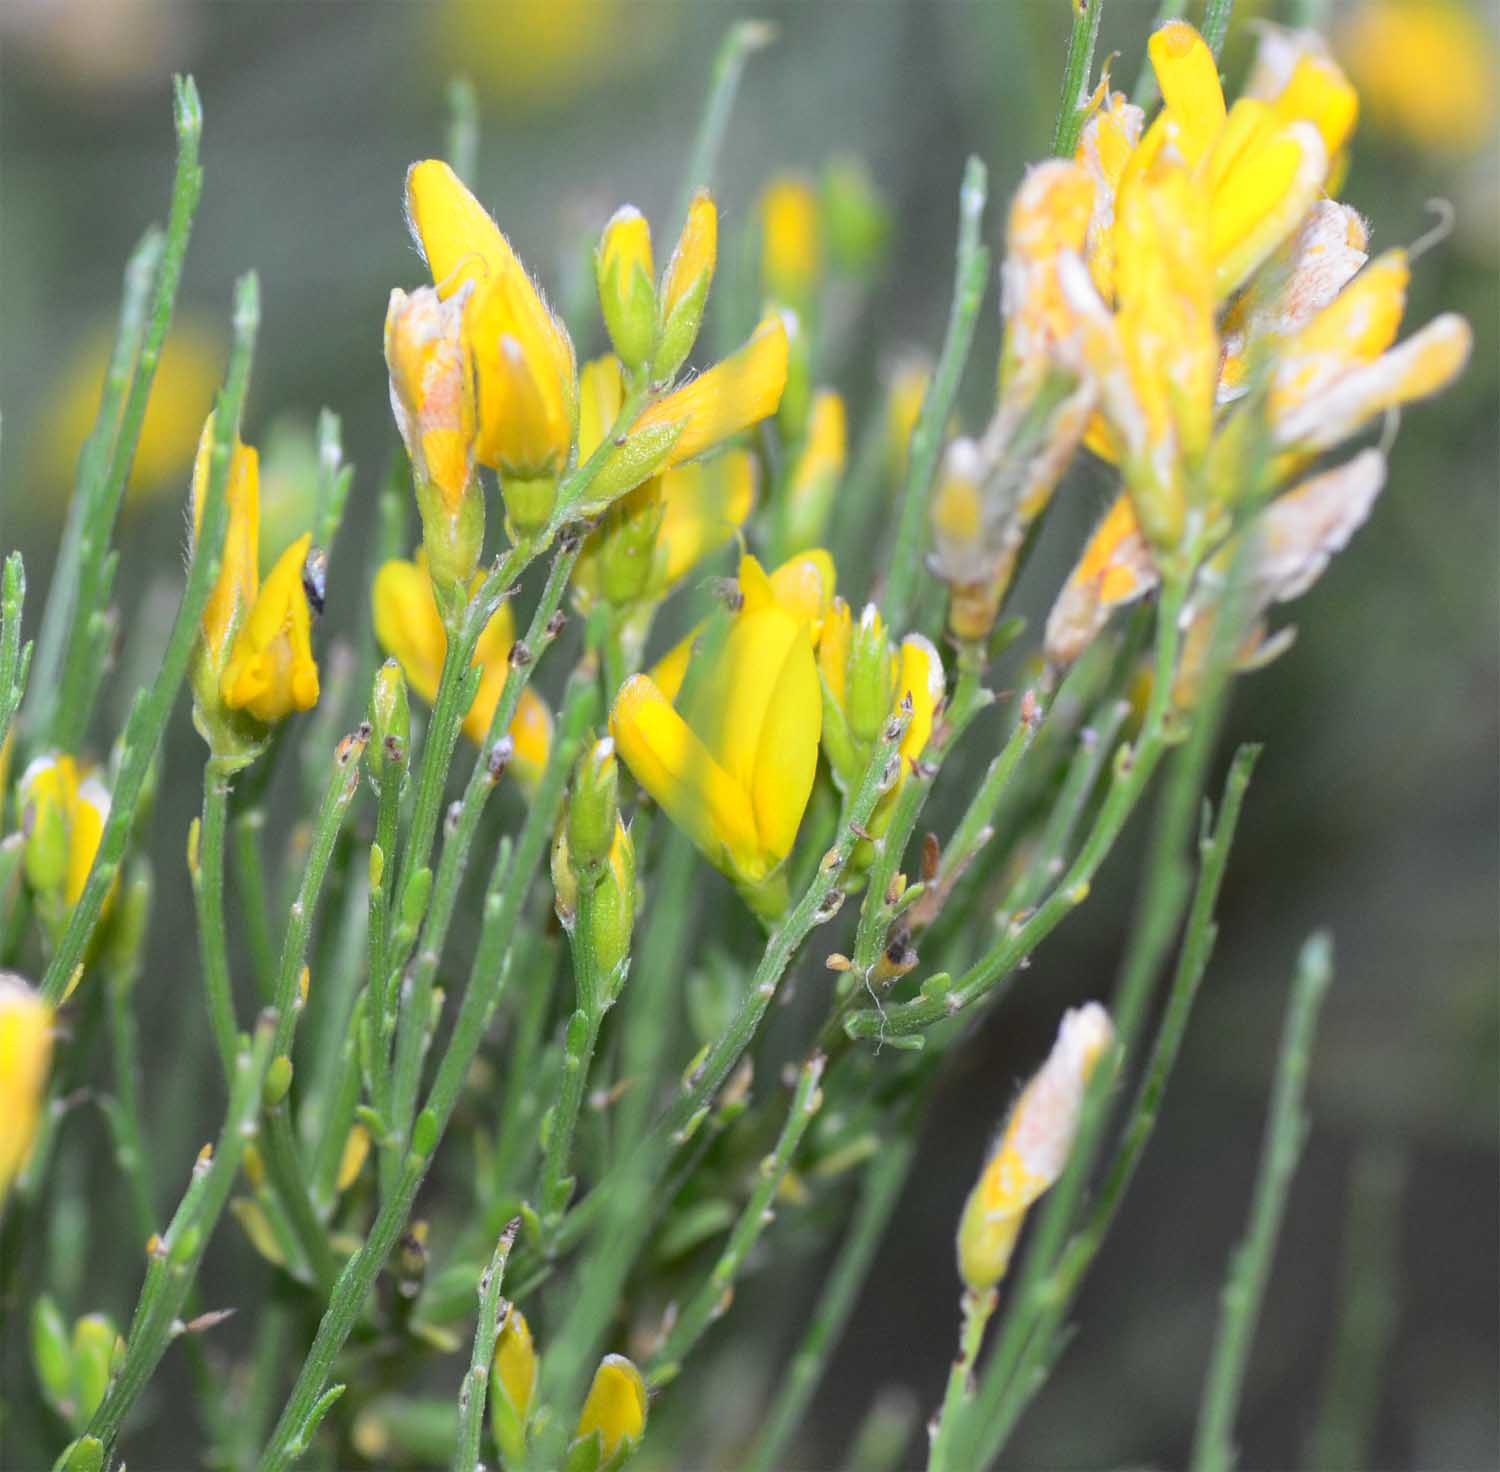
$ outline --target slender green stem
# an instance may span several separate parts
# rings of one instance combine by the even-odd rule
[[[145,231],[126,265],[120,313],[94,423],[81,451],[58,557],[48,589],[37,645],[37,679],[28,707],[28,729],[41,740],[50,740],[65,651],[77,603],[80,551],[85,525],[94,515],[105,487],[110,455],[145,325],[148,297],[162,257],[164,234],[155,223]]]
[[[354,467],[344,462],[342,444],[342,424],[339,416],[326,407],[319,411],[316,428],[318,467],[313,524],[314,545],[327,554],[331,552],[342,522],[354,476]]]
[[[943,1402],[930,1446],[927,1472],[944,1472],[954,1465],[952,1456],[955,1431],[960,1418],[972,1405],[975,1390],[973,1372],[983,1341],[985,1331],[998,1301],[998,1292],[993,1287],[980,1294],[967,1289],[961,1297],[962,1324],[958,1354],[950,1370]]]
[[[740,20],[729,29],[712,63],[710,87],[677,203],[676,218],[679,224],[686,220],[693,195],[698,188],[711,188],[717,169],[717,164],[743,70],[750,55],[769,44],[776,34],[773,26],[759,20]]]
[[[283,1472],[303,1450],[312,1430],[308,1424],[323,1400],[334,1362],[360,1315],[369,1292],[400,1235],[438,1144],[441,1140],[504,983],[517,920],[556,820],[565,782],[581,738],[586,701],[571,700],[524,825],[513,862],[497,864],[486,893],[483,922],[459,1014],[419,1122],[424,1127],[403,1160],[395,1189],[384,1198],[364,1244],[350,1259],[340,1275],[305,1360],[259,1464],[261,1472]]]
[[[549,577],[525,638],[512,647],[509,671],[487,735],[448,833],[431,889],[414,964],[401,989],[389,1118],[385,1120],[387,1135],[397,1149],[407,1140],[417,1097],[429,1023],[433,983],[484,809],[510,757],[508,731],[536,664],[563,627],[558,608],[582,545],[578,538],[566,538],[553,560]]]
[[[24,565],[20,552],[11,552],[5,561],[0,599],[0,749],[4,749],[10,726],[25,693],[32,651],[32,644],[21,645],[22,619],[26,588]]]
[[[745,1472],[777,1472],[788,1465],[788,1446],[806,1411],[848,1321],[906,1181],[915,1150],[914,1134],[902,1131],[874,1157],[865,1170],[860,1197],[803,1338],[776,1393],[759,1439],[743,1465]]]
[[[312,1176],[312,1191],[315,1208],[320,1220],[328,1220],[337,1202],[339,1174],[348,1137],[361,1096],[360,1038],[365,1028],[364,1012],[368,1002],[368,993],[358,997],[347,1028],[338,1047],[338,1061],[333,1085],[318,1129]]]
[[[909,626],[927,539],[927,505],[942,446],[984,298],[989,268],[989,253],[979,240],[987,192],[987,173],[981,160],[971,156],[966,165],[959,200],[959,227],[954,290],[943,348],[913,431],[888,575],[881,602],[889,627],[900,630]]]
[[[1306,1081],[1319,1012],[1332,978],[1332,944],[1327,932],[1317,932],[1304,944],[1298,960],[1279,1056],[1263,1149],[1246,1237],[1235,1251],[1222,1297],[1221,1315],[1200,1406],[1191,1463],[1196,1472],[1228,1472],[1235,1464],[1234,1427],[1251,1347],[1292,1182],[1309,1129],[1304,1104]]]
[[[601,975],[593,937],[597,898],[597,876],[579,874],[576,910],[569,934],[578,1005],[566,1024],[561,1079],[555,1103],[544,1114],[542,1123],[543,1159],[538,1196],[544,1251],[572,1195],[576,1180],[569,1174],[573,1140],[604,1013],[607,976]]]
[[[535,1136],[533,1125],[541,1111],[542,1086],[541,1069],[542,1043],[560,951],[559,945],[539,940],[532,943],[534,951],[540,958],[531,971],[509,1048],[505,1093],[500,1109],[499,1132],[494,1155],[494,1176],[502,1194],[515,1190]]]
[[[246,1143],[254,1135],[261,1090],[273,1054],[274,1017],[268,1013],[261,1018],[250,1046],[238,1054],[227,1115],[216,1146],[201,1153],[190,1184],[165,1234],[152,1244],[146,1277],[133,1318],[123,1364],[90,1423],[87,1434],[98,1438],[110,1454],[124,1421],[156,1369],[171,1340],[180,1332],[179,1315],[195,1280],[202,1257],[233,1186]]]
[[[310,1193],[308,1174],[303,1165],[291,1122],[288,1102],[284,1099],[267,1112],[262,1137],[262,1153],[270,1180],[302,1256],[305,1260],[315,1282],[324,1293],[330,1291],[339,1270]]]
[[[449,114],[446,142],[446,157],[455,174],[468,185],[474,186],[479,139],[479,105],[477,92],[471,80],[466,77],[454,77],[448,82],[447,95]]]
[[[212,756],[205,764],[203,808],[191,870],[207,1008],[227,1090],[233,1078],[238,1052],[238,1028],[236,1024],[224,912],[224,860],[230,773]]]
[[[1008,916],[1030,909],[1049,883],[1062,874],[1075,829],[1097,783],[1101,771],[1113,752],[1117,735],[1130,708],[1127,702],[1111,699],[1099,713],[1094,723],[1080,732],[1077,751],[1053,803],[1035,855],[1002,903],[1001,912]]]
[[[1231,766],[1214,829],[1201,837],[1199,875],[1167,1004],[1121,1141],[1088,1219],[1073,1235],[1046,1273],[1023,1279],[1027,1294],[1017,1292],[1006,1320],[1006,1338],[986,1372],[985,1397],[976,1425],[982,1440],[974,1465],[984,1466],[999,1454],[1016,1422],[1041,1386],[1063,1342],[1062,1327],[1082,1282],[1114,1220],[1153,1133],[1173,1066],[1217,936],[1214,913],[1258,747],[1242,747]]]
[[[1074,15],[1051,151],[1055,157],[1068,157],[1074,152],[1084,120],[1091,88],[1092,64],[1105,0],[1073,0]]]
[[[1220,54],[1231,20],[1235,0],[1206,0],[1202,32],[1203,38],[1216,58]]]
[[[270,907],[266,888],[264,854],[261,840],[265,825],[265,808],[256,802],[237,814],[233,821],[236,884],[252,968],[263,1003],[270,1004],[273,995],[277,956],[270,919]]]
[[[511,1220],[502,1233],[486,1270],[479,1282],[479,1307],[470,1366],[459,1395],[459,1435],[452,1465],[453,1472],[478,1472],[488,1381],[501,1321],[509,1311],[508,1305],[502,1310],[500,1292],[509,1255],[520,1225],[518,1217]]]
[[[202,132],[202,108],[192,77],[174,77],[174,112],[178,151],[167,229],[156,275],[155,292],[141,348],[114,437],[108,467],[96,494],[89,496],[80,520],[77,590],[59,676],[59,694],[49,732],[51,743],[74,750],[86,733],[103,662],[104,613],[111,581],[110,543],[146,413],[155,374],[168,333],[194,216],[203,189],[199,152]]]
[[[107,979],[106,994],[112,1054],[112,1075],[115,1106],[111,1113],[116,1139],[116,1161],[128,1184],[136,1229],[143,1240],[156,1228],[153,1155],[147,1147],[140,1087],[141,1076],[139,1038],[130,994],[140,968],[139,956],[130,958],[121,969],[112,969]]]
[[[815,1054],[802,1066],[784,1124],[773,1151],[760,1161],[756,1183],[714,1267],[678,1317],[664,1343],[655,1352],[647,1369],[648,1384],[656,1388],[673,1378],[701,1336],[730,1306],[733,1288],[752,1249],[771,1218],[771,1206],[806,1131],[822,1104],[820,1085],[826,1061],[821,1054]]]
[[[252,272],[236,283],[233,343],[224,387],[219,397],[210,460],[209,484],[186,584],[156,679],[149,692],[137,695],[120,741],[120,758],[110,811],[87,883],[42,979],[43,999],[56,1006],[81,963],[124,854],[145,782],[196,642],[203,610],[218,573],[228,511],[226,492],[232,445],[246,391],[259,315],[258,281]]]
[[[1383,1143],[1362,1145],[1353,1162],[1342,1262],[1338,1314],[1315,1428],[1308,1442],[1303,1464],[1333,1472],[1353,1472],[1371,1465],[1369,1442],[1380,1406],[1382,1375],[1392,1344],[1400,1309],[1400,1215],[1409,1167],[1404,1152]]]

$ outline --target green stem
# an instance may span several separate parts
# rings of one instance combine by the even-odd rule
[[[227,1089],[233,1077],[239,1048],[224,916],[224,859],[230,773],[212,755],[205,764],[203,806],[191,876],[196,910],[207,1010]]]
[[[339,1270],[312,1199],[291,1122],[288,1102],[284,1099],[267,1112],[262,1137],[262,1152],[268,1175],[302,1255],[319,1289],[325,1293],[330,1291]]]
[[[265,808],[258,803],[246,808],[234,818],[235,877],[245,928],[246,940],[258,991],[264,1004],[269,1004],[273,996],[276,965],[276,952],[270,919],[270,910],[265,880],[264,856],[261,838],[265,825]]]
[[[1332,944],[1327,932],[1317,932],[1307,940],[1300,953],[1283,1033],[1261,1161],[1254,1192],[1247,1235],[1234,1254],[1223,1293],[1220,1320],[1201,1401],[1191,1461],[1194,1472],[1229,1472],[1236,1462],[1232,1435],[1249,1356],[1291,1185],[1309,1128],[1304,1106],[1306,1080],[1319,1012],[1332,977]]]
[[[656,1389],[677,1375],[683,1362],[708,1327],[729,1309],[734,1285],[748,1257],[772,1215],[771,1206],[806,1131],[822,1104],[820,1085],[826,1061],[821,1054],[815,1054],[802,1066],[783,1127],[773,1151],[760,1162],[754,1187],[713,1269],[678,1317],[664,1343],[655,1352],[647,1369],[648,1384]]]
[[[961,1297],[962,1325],[958,1355],[950,1370],[944,1399],[930,1447],[927,1472],[944,1472],[954,1465],[952,1457],[956,1428],[960,1419],[972,1406],[975,1391],[973,1369],[982,1346],[985,1331],[998,1301],[997,1290],[991,1288],[979,1294],[967,1289]]]
[[[1216,59],[1220,54],[1230,23],[1234,6],[1234,0],[1206,0],[1202,35]]]
[[[1315,1428],[1307,1446],[1303,1464],[1333,1472],[1354,1472],[1371,1464],[1369,1441],[1380,1406],[1382,1377],[1399,1317],[1400,1216],[1408,1169],[1405,1153],[1384,1144],[1362,1146],[1353,1162],[1341,1271],[1339,1310]]]
[[[509,1255],[520,1225],[519,1216],[507,1225],[479,1282],[479,1309],[469,1370],[459,1395],[459,1434],[451,1472],[478,1472],[488,1382],[501,1320],[509,1308],[502,1312],[500,1292]]]
[[[913,431],[888,575],[881,601],[888,625],[894,629],[908,628],[927,539],[927,505],[940,454],[985,293],[990,255],[979,239],[987,192],[987,170],[977,157],[968,158],[959,198],[959,229],[954,290],[943,348]]]
[[[140,1060],[139,1037],[130,996],[140,968],[139,957],[132,957],[121,970],[112,970],[107,979],[106,995],[112,1054],[112,1075],[116,1108],[111,1115],[116,1129],[116,1161],[128,1184],[136,1230],[144,1240],[156,1227],[153,1157],[147,1148],[140,1088]]]
[[[977,1421],[983,1440],[974,1464],[982,1467],[999,1454],[1016,1422],[1042,1385],[1064,1339],[1060,1331],[1081,1284],[1117,1214],[1154,1131],[1166,1089],[1217,934],[1214,913],[1258,748],[1242,746],[1230,768],[1214,830],[1201,836],[1199,876],[1167,1004],[1119,1146],[1087,1222],[1073,1235],[1046,1274],[1024,1279],[1027,1293],[1016,1292],[1006,1323],[1006,1339],[987,1370],[983,1411]]]
[[[94,423],[81,451],[57,561],[50,581],[37,643],[37,680],[28,710],[28,729],[44,742],[50,740],[60,686],[62,665],[77,603],[80,551],[85,526],[95,515],[105,487],[109,457],[145,324],[148,297],[162,257],[164,234],[155,223],[145,231],[126,265],[120,313]]]
[[[227,377],[217,405],[207,494],[184,593],[151,691],[137,695],[120,740],[120,760],[109,814],[87,882],[43,978],[41,989],[45,1001],[56,1007],[81,963],[123,858],[147,776],[199,634],[202,613],[218,573],[228,514],[226,495],[231,449],[246,391],[259,315],[258,281],[252,272],[236,283],[233,339]]]
[[[26,588],[24,565],[20,552],[11,552],[4,561],[3,588],[0,592],[0,750],[4,749],[12,721],[25,693],[33,645],[21,645],[22,619]]]
[[[597,876],[578,875],[576,912],[569,933],[578,1005],[566,1024],[561,1079],[557,1099],[542,1119],[543,1160],[538,1196],[544,1252],[574,1191],[575,1180],[569,1173],[573,1140],[603,1017],[605,991],[609,978],[600,974],[593,936],[597,896]]]
[[[351,1257],[339,1277],[300,1372],[259,1463],[260,1472],[284,1472],[304,1448],[310,1433],[309,1421],[320,1407],[335,1360],[360,1316],[367,1297],[399,1236],[451,1115],[505,981],[516,922],[557,817],[566,776],[576,755],[583,723],[565,713],[562,732],[556,740],[523,827],[513,863],[497,864],[485,896],[483,922],[459,1014],[421,1117],[423,1150],[411,1149],[404,1158],[394,1191],[384,1197],[363,1247]],[[583,710],[584,701],[574,700],[569,706]]]
[[[788,1444],[800,1423],[848,1321],[906,1181],[915,1151],[914,1136],[906,1132],[884,1147],[867,1166],[858,1204],[825,1282],[812,1318],[776,1394],[758,1441],[743,1465],[744,1472],[777,1472],[788,1465]]]
[[[723,141],[744,67],[750,55],[770,43],[775,33],[775,27],[759,20],[741,20],[729,29],[712,63],[710,89],[696,135],[677,205],[676,218],[679,224],[686,221],[693,196],[697,189],[712,186]]]
[[[104,611],[112,579],[110,543],[148,406],[156,369],[168,334],[194,216],[203,189],[199,152],[202,132],[202,109],[193,78],[174,77],[174,118],[178,150],[167,229],[156,277],[156,288],[142,345],[113,443],[107,473],[81,515],[76,598],[61,665],[58,699],[50,729],[50,743],[72,750],[84,739],[103,664]]]
[[[245,1145],[254,1133],[262,1086],[273,1054],[274,1016],[263,1014],[252,1042],[237,1058],[226,1119],[216,1146],[200,1154],[191,1182],[168,1229],[153,1246],[145,1280],[133,1318],[123,1364],[86,1431],[103,1443],[107,1461],[124,1421],[156,1369],[170,1341],[181,1331],[178,1318],[196,1277],[205,1250],[233,1186]]]
[[[390,1148],[398,1150],[407,1140],[415,1107],[427,1039],[434,979],[483,812],[508,759],[508,731],[536,664],[563,627],[557,611],[582,545],[579,539],[569,537],[554,557],[549,577],[525,638],[512,647],[509,670],[488,731],[445,842],[431,889],[416,956],[408,978],[401,984],[389,1118],[384,1120]],[[398,958],[387,958],[388,969],[393,972]],[[389,976],[386,987],[395,985],[394,976]]]
[[[1092,63],[1105,0],[1074,0],[1074,15],[1051,151],[1054,157],[1068,157],[1074,152],[1084,120],[1091,88]]]
[[[479,135],[479,106],[477,93],[471,80],[466,77],[454,77],[448,82],[447,97],[449,116],[446,143],[446,158],[458,178],[472,187],[475,180]]]
[[[540,1112],[542,1043],[560,950],[556,943],[537,941],[533,945],[541,958],[532,970],[508,1052],[505,1095],[502,1101],[494,1160],[494,1176],[502,1196],[516,1189],[523,1165],[530,1158],[526,1148],[536,1139],[532,1126]]]

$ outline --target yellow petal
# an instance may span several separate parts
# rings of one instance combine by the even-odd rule
[[[384,563],[376,574],[372,591],[372,613],[377,639],[384,653],[397,659],[412,689],[429,704],[435,699],[446,648],[446,637],[425,566],[398,558]]]
[[[429,159],[410,166],[406,183],[407,218],[413,237],[422,251],[441,295],[446,297],[456,293],[465,282],[481,283],[499,275],[522,270],[513,250],[491,216],[445,162]]]
[[[30,1154],[38,1126],[52,1054],[52,1012],[33,989],[11,974],[0,972],[0,1203],[4,1198],[11,1182],[24,1166]]]
[[[258,591],[259,491],[259,464],[257,450],[241,443],[236,435],[232,448],[229,475],[225,492],[228,505],[228,518],[218,577],[206,603],[203,616],[204,641],[215,662],[222,662],[228,655],[228,643],[235,627],[254,602]],[[214,420],[212,412],[203,426],[194,463],[192,498],[194,534],[199,531],[209,482]]]
[[[776,412],[786,380],[788,353],[787,329],[779,313],[767,316],[739,350],[644,411],[634,426],[635,431],[683,421],[684,427],[667,458],[668,467],[694,459],[715,444]]]
[[[671,587],[699,563],[730,540],[737,528],[743,526],[754,504],[757,471],[755,458],[745,450],[732,450],[710,461],[681,466],[660,476],[661,523],[658,532],[655,583],[661,591]]]
[[[619,359],[611,353],[587,362],[580,373],[579,395],[578,453],[580,461],[585,461],[591,456],[618,418],[624,397],[622,370]]]
[[[1298,61],[1288,82],[1272,104],[1277,117],[1283,122],[1306,121],[1312,123],[1321,135],[1327,157],[1333,158],[1348,141],[1354,130],[1358,114],[1358,95],[1337,65],[1325,57],[1305,54]]]
[[[836,598],[831,612],[823,624],[817,651],[817,665],[831,697],[840,708],[848,708],[847,685],[848,663],[852,642],[853,621],[851,608],[843,598]]]
[[[1225,120],[1225,104],[1215,58],[1199,33],[1186,22],[1173,20],[1158,28],[1149,39],[1148,51],[1166,109],[1177,129],[1177,145],[1189,168],[1196,164],[1213,142]]]
[[[792,174],[772,180],[761,198],[762,277],[764,296],[773,301],[802,310],[808,303],[820,270],[822,253],[817,195],[807,179]]]
[[[711,193],[700,189],[692,200],[684,227],[663,275],[661,290],[661,321],[667,321],[682,301],[700,285],[706,273],[710,281],[716,264],[717,246],[717,209]]]
[[[677,826],[683,829],[713,863],[731,873],[756,878],[761,859],[749,794],[726,773],[648,675],[634,675],[618,691],[610,715],[610,731],[620,757],[638,781]]]
[[[303,583],[303,574],[312,536],[305,534],[283,551],[266,579],[249,614],[235,636],[232,651],[220,681],[220,695],[231,709],[244,709],[261,722],[273,724],[296,710],[309,710],[319,698],[319,676],[311,648],[311,613]]]
[[[605,1357],[598,1367],[583,1408],[574,1439],[585,1439],[597,1431],[601,1435],[603,1459],[607,1461],[624,1442],[635,1443],[641,1438],[647,1415],[647,1395],[644,1380],[634,1365],[625,1357],[613,1354]]]
[[[937,711],[945,695],[945,679],[941,657],[930,641],[918,633],[905,636],[900,646],[897,691],[897,703],[910,695],[912,702],[912,718],[898,749],[905,760],[919,759],[930,739]]]

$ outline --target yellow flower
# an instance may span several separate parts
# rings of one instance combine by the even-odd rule
[[[774,605],[805,626],[814,648],[818,645],[823,623],[833,605],[836,574],[831,555],[824,549],[813,549],[794,555],[768,575],[754,556],[742,555],[736,576],[741,615]],[[695,627],[652,667],[651,678],[668,700],[676,702],[696,643],[707,623]]]
[[[0,972],[0,1204],[30,1155],[41,1114],[52,1050],[52,1014],[39,995],[18,976]]]
[[[493,1363],[493,1392],[490,1399],[491,1427],[506,1465],[518,1465],[524,1459],[526,1426],[534,1394],[537,1374],[537,1357],[529,1326],[523,1313],[512,1304],[497,1340]]]
[[[440,296],[448,299],[471,281],[475,287],[463,311],[474,360],[479,395],[479,461],[522,483],[556,478],[566,464],[575,436],[578,391],[573,347],[565,328],[550,310],[497,225],[445,162],[427,159],[412,166],[406,179],[409,224],[426,258]]]
[[[821,277],[823,250],[818,194],[810,182],[799,175],[783,175],[772,180],[765,188],[760,203],[762,285],[766,299],[804,314],[810,309]]]
[[[786,326],[778,313],[764,318],[748,341],[736,352],[647,408],[632,425],[632,433],[658,426],[683,423],[683,429],[665,460],[666,469],[696,458],[720,442],[776,412],[786,382],[788,351]]]
[[[212,407],[214,388],[222,377],[224,353],[221,334],[207,322],[176,318],[159,360],[126,491],[127,507],[180,485],[179,477],[191,462],[199,426]],[[40,440],[47,465],[47,481],[59,487],[70,486],[80,448],[93,426],[111,349],[111,330],[103,326],[91,333],[68,361],[41,412]]]
[[[737,882],[748,901],[762,914],[776,914],[786,899],[778,871],[792,849],[816,771],[822,709],[810,622],[778,603],[770,581],[760,572],[704,675],[687,721],[674,709],[670,698],[650,675],[634,675],[619,690],[609,719],[617,750],[639,783],[712,862]]]
[[[833,390],[821,390],[814,396],[805,439],[791,471],[779,512],[782,531],[777,543],[784,554],[794,553],[818,544],[823,538],[847,457],[847,418],[843,397]]]
[[[1448,0],[1366,0],[1352,11],[1340,38],[1341,48],[1376,124],[1434,154],[1460,154],[1476,150],[1493,136],[1495,84],[1495,40],[1474,8]]]
[[[974,1293],[986,1292],[1003,1278],[1027,1209],[1060,1177],[1071,1152],[1089,1079],[1102,1056],[1113,1046],[1114,1030],[1106,1010],[1096,1002],[1065,1013],[1053,1049],[1043,1066],[1025,1087],[1011,1112],[997,1148],[992,1153],[965,1206],[958,1235],[959,1267],[966,1286]]]
[[[643,1434],[647,1417],[647,1393],[644,1380],[632,1362],[623,1356],[611,1353],[602,1360],[595,1374],[574,1435],[575,1442],[583,1441],[597,1433],[601,1442],[600,1465],[608,1463],[623,1446],[627,1457]]]
[[[423,557],[413,561],[391,559],[378,570],[371,595],[375,633],[383,650],[398,660],[411,687],[429,704],[435,699],[447,648],[447,639]],[[509,602],[501,603],[481,634],[472,661],[483,670],[476,695],[463,723],[464,734],[477,745],[485,741],[508,674],[508,658],[515,638]],[[528,685],[523,691],[509,733],[514,744],[513,767],[525,785],[534,785],[544,767],[551,739],[552,719],[543,701]]]
[[[848,603],[838,597],[823,624],[817,654],[823,701],[822,744],[837,786],[843,792],[851,791],[862,777],[886,723],[905,701],[911,701],[911,718],[898,748],[901,766],[895,783],[882,795],[866,827],[875,838],[884,833],[900,791],[926,747],[946,691],[942,660],[931,642],[919,634],[909,634],[893,648],[877,605],[868,603],[856,624]]]
[[[261,723],[273,724],[295,711],[306,711],[316,704],[319,694],[319,674],[311,649],[311,614],[303,577],[312,537],[307,532],[284,551],[258,592],[248,617],[240,624],[221,678],[220,693],[229,709],[246,711]]]
[[[205,607],[200,661],[194,679],[200,722],[223,735],[216,713],[220,705],[228,712],[244,711],[258,723],[273,724],[296,710],[310,710],[319,697],[319,672],[311,648],[311,609],[303,578],[312,538],[305,533],[283,551],[262,584],[259,577],[259,464],[256,452],[235,437],[227,486],[228,522],[218,578]],[[194,471],[192,499],[195,535],[199,528],[210,475],[213,415],[204,425]]]
[[[717,207],[709,192],[701,189],[694,196],[678,241],[661,279],[657,320],[657,344],[651,372],[656,380],[666,382],[677,372],[696,340],[717,260]]]
[[[911,354],[902,357],[892,368],[886,396],[887,457],[897,479],[905,475],[910,443],[932,375],[932,363],[926,356]]]
[[[595,262],[596,281],[601,309],[612,342],[623,361],[633,369],[643,366],[650,353],[656,324],[656,305],[650,225],[640,211],[628,205],[618,210],[608,223],[602,235]]]
[[[81,768],[72,756],[52,752],[31,760],[18,783],[18,805],[26,841],[25,862],[27,876],[33,890],[65,915],[81,898],[98,849],[111,807],[110,795],[99,773]]]
[[[1115,611],[1154,590],[1160,580],[1148,546],[1142,536],[1128,494],[1119,494],[1091,537],[1050,612],[1046,626],[1044,645],[1048,662],[1056,666],[1070,665],[1094,639]]]

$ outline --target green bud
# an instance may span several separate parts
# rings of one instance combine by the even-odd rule
[[[600,530],[598,559],[600,591],[607,602],[618,608],[630,606],[644,594],[651,576],[658,537],[664,514],[658,479],[653,478],[617,501],[607,511]]]
[[[607,224],[595,255],[595,275],[602,314],[614,349],[626,368],[638,372],[650,356],[655,329],[657,309],[649,225],[637,209],[628,205],[621,207]]]
[[[891,232],[891,212],[875,188],[863,161],[850,155],[829,160],[823,172],[821,186],[824,225],[830,255],[837,269],[848,275],[866,279],[876,274],[884,263]]]
[[[847,678],[848,724],[855,742],[869,745],[874,743],[891,714],[895,690],[894,658],[883,620],[875,604],[868,603],[852,632]]]
[[[412,1129],[411,1146],[412,1153],[423,1158],[431,1155],[437,1144],[438,1132],[438,1124],[436,1116],[430,1108],[424,1108],[418,1116]]]
[[[53,1465],[53,1472],[101,1472],[104,1465],[104,1444],[96,1437],[86,1436],[70,1444],[64,1450]]]
[[[291,1059],[284,1054],[274,1059],[268,1068],[262,1088],[262,1102],[266,1109],[273,1109],[284,1100],[291,1086],[293,1075],[293,1065]]]
[[[374,678],[368,710],[371,735],[367,748],[367,762],[371,775],[378,785],[389,773],[398,777],[403,772],[410,743],[410,715],[407,685],[399,663],[394,659],[387,659]]]
[[[580,518],[594,515],[653,476],[660,470],[685,427],[686,421],[654,425],[631,433],[602,466],[589,484],[576,508],[576,513]]]
[[[123,1341],[112,1321],[103,1314],[92,1314],[80,1318],[75,1325],[73,1335],[73,1399],[79,1426],[87,1425],[104,1398],[118,1361],[124,1352]]]
[[[42,1294],[34,1301],[31,1317],[31,1345],[34,1370],[49,1402],[60,1409],[67,1404],[72,1391],[72,1358],[66,1323],[54,1300],[48,1294]]]
[[[142,856],[132,862],[127,883],[117,896],[108,918],[102,957],[114,978],[133,979],[139,968],[149,923],[153,884],[150,863]]]
[[[634,846],[628,829],[617,817],[615,836],[610,849],[609,863],[593,893],[593,941],[598,969],[602,977],[608,978],[628,956],[635,914],[636,890]]]
[[[567,819],[567,841],[571,865],[578,876],[595,875],[609,856],[616,832],[618,809],[618,766],[612,738],[606,737],[597,741],[581,755],[576,766]]]
[[[558,483],[556,475],[544,475],[531,478],[503,475],[501,479],[501,492],[507,514],[507,531],[514,541],[542,532],[550,520],[556,503]]]

